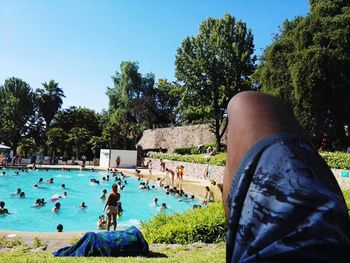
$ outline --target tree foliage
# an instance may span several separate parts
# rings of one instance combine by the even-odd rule
[[[16,152],[18,144],[23,136],[28,132],[29,124],[28,122],[33,114],[34,108],[34,95],[32,90],[30,86],[25,82],[20,79],[14,77],[6,80],[3,86],[0,86],[0,124],[1,122],[0,131],[0,140],[11,145],[12,149]]]
[[[138,72],[139,68],[137,62],[126,61],[121,63],[119,72],[112,76],[113,86],[107,88],[107,93],[109,100],[108,120],[109,124],[105,126],[103,136],[108,142],[109,146],[125,149],[134,148],[144,129],[152,128],[154,124],[165,123],[174,123],[176,120],[175,107],[176,109],[178,99],[174,95],[175,85],[164,80],[160,80],[156,86],[155,81],[155,76],[151,73],[143,75]],[[116,136],[112,141],[110,137],[112,133]],[[117,129],[119,133],[115,133]]]
[[[275,95],[281,98],[289,104],[304,128],[309,131],[317,144],[326,133],[330,141],[338,147],[347,145],[349,138],[346,134],[344,126],[350,124],[350,92],[349,88],[350,82],[350,2],[346,0],[311,0],[311,12],[305,17],[298,17],[291,21],[285,21],[280,31],[276,36],[274,41],[265,51],[262,57],[260,66],[255,74],[259,87],[261,91]]]
[[[51,123],[55,115],[61,107],[63,103],[62,97],[63,99],[65,96],[63,91],[60,87],[59,89],[58,83],[53,80],[48,81],[50,82],[46,82],[42,83],[43,88],[40,88],[35,91],[36,95],[36,98],[40,114],[42,115],[45,121],[46,127],[46,132],[49,128]]]
[[[179,107],[185,121],[190,122],[194,122],[198,121],[211,123],[215,134],[218,148],[220,147],[220,141],[225,131],[227,123],[226,118],[226,110],[229,100],[238,92],[250,89],[250,76],[254,69],[255,62],[253,36],[251,30],[247,28],[245,23],[238,21],[227,13],[223,18],[219,19],[210,18],[204,21],[200,26],[198,35],[191,37],[186,37],[177,51],[176,60],[176,77],[183,85],[181,91],[181,100]]]

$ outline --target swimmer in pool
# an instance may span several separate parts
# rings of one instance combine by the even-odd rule
[[[4,201],[0,201],[0,214],[10,214],[8,210],[8,209],[5,208],[5,202]]]
[[[105,200],[106,198],[107,191],[105,188],[102,193],[102,194],[99,199],[101,200]]]
[[[40,183],[43,183],[43,178],[40,178],[38,182],[38,183],[42,184]]]
[[[100,215],[102,216],[99,216],[99,219],[96,224],[99,229],[105,229],[106,227],[106,221],[104,215]]]
[[[82,202],[79,207],[79,208],[83,208],[81,209],[87,208],[86,204],[84,203],[86,202]]]
[[[153,206],[158,206],[158,198],[154,198],[153,202],[152,203]]]
[[[61,205],[58,201],[57,203],[56,201],[55,206],[56,207],[52,208],[52,212],[56,213],[60,210],[61,206]]]

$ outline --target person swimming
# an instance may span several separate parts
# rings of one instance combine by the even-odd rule
[[[86,204],[84,203],[86,202],[82,202],[79,207],[79,208],[83,208],[81,209],[87,208]]]
[[[160,211],[166,211],[164,210],[168,209],[166,203],[162,203],[162,205],[160,209]]]
[[[40,178],[38,182],[39,184],[43,183],[43,178]]]
[[[158,206],[158,198],[154,198],[153,203],[152,201],[152,205],[157,206]]]
[[[61,205],[58,201],[57,203],[56,201],[55,206],[56,207],[52,208],[52,212],[56,213],[60,210],[61,206]]]
[[[18,188],[17,187],[16,192],[15,192],[10,195],[15,195],[19,196],[22,191],[21,192],[21,188]]]
[[[56,228],[57,230],[57,232],[63,232],[63,225],[62,224],[58,224]]]
[[[106,220],[104,216],[105,215],[100,215],[98,220],[96,224],[99,229],[105,229],[106,227]]]
[[[52,178],[49,179],[45,181],[50,184],[54,183],[54,179]]]
[[[61,188],[64,189],[66,188],[65,184],[61,184]]]
[[[107,190],[105,188],[102,193],[102,194],[99,199],[104,200],[106,199]]]
[[[5,202],[4,201],[0,201],[0,214],[10,214],[8,210],[8,209],[5,208]]]

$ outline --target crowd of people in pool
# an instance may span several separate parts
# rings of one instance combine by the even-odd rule
[[[111,225],[116,229],[117,222],[117,218],[121,216],[123,212],[122,204],[120,201],[120,191],[123,191],[127,186],[127,177],[123,172],[116,169],[107,169],[108,174],[102,177],[102,181],[106,182],[110,181],[113,182],[112,191],[108,196],[107,189],[104,188],[99,199],[106,202],[102,212],[107,211],[107,218],[105,218],[103,214],[99,216],[96,224],[99,229],[110,229]],[[164,167],[166,174],[164,178],[157,178],[156,184],[151,184],[149,180],[143,180],[140,176],[140,171],[136,169],[135,172],[138,178],[139,184],[139,190],[151,190],[156,188],[163,188],[166,195],[171,195],[179,197],[178,202],[191,202],[195,199],[194,195],[187,194],[183,191],[181,183],[174,187],[174,179],[175,173],[171,170]],[[68,194],[65,190],[62,194],[56,194],[50,197],[50,202],[55,202],[52,212],[57,213],[61,210],[61,205],[59,199],[64,198],[68,198]],[[39,189],[45,188],[44,184],[55,184],[54,178],[45,179],[41,178],[32,187]],[[168,208],[166,202],[158,203],[159,199],[156,196],[150,205],[158,207],[158,210],[165,212]],[[206,186],[206,194],[202,204],[214,201],[214,193]],[[38,208],[46,205],[47,203],[44,198],[37,198],[32,207]],[[0,201],[0,214],[10,214],[9,210],[5,207],[5,201]],[[16,192],[10,194],[19,198],[25,198],[25,193],[19,188],[17,188]],[[19,176],[17,175],[28,173],[28,169],[17,169],[10,175]],[[91,185],[100,184],[100,180],[93,178],[89,180]],[[88,207],[85,202],[81,202],[77,208],[84,209]],[[61,189],[66,190],[67,188],[64,183],[59,185]],[[0,173],[1,176],[6,176],[6,169],[2,168],[5,170]],[[196,204],[192,208],[198,208],[202,206]],[[69,172],[69,169],[63,168],[63,172]],[[63,229],[63,227],[58,229]]]

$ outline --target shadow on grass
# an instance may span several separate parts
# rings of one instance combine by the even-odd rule
[[[163,254],[164,253],[154,252],[150,251],[145,257],[150,258],[167,258],[167,255]]]

